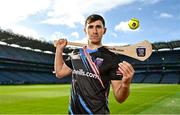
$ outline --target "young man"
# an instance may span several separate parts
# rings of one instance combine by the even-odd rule
[[[95,14],[88,16],[85,22],[85,26],[84,31],[88,38],[88,45],[73,52],[69,60],[64,61],[62,55],[64,47],[68,44],[66,39],[60,39],[53,44],[56,46],[55,61],[54,69],[57,77],[61,78],[68,75],[72,73],[71,96],[69,108],[69,114],[105,114],[109,113],[108,102],[108,97],[110,88],[110,84],[112,84],[113,93],[117,101],[120,103],[124,102],[127,98],[129,94],[130,85],[134,72],[133,66],[127,62],[122,60],[115,54],[111,52],[107,49],[103,47],[101,41],[106,31],[105,22],[102,16]]]

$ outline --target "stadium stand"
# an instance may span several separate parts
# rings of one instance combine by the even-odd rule
[[[180,50],[170,50],[168,51],[154,51],[149,59],[148,58],[145,62],[135,63],[134,62],[134,67],[136,71],[135,78],[134,76],[135,82],[142,83],[174,83],[179,84],[180,82]],[[144,73],[144,75],[141,74]],[[133,64],[133,61],[132,62]],[[133,81],[134,83],[134,80]],[[140,81],[137,81],[138,80]]]
[[[1,30],[0,33],[0,38],[1,42],[0,47],[0,84],[39,84],[62,83],[68,83],[70,82],[70,78],[59,79],[52,73],[53,69],[54,55],[53,53],[49,54],[51,53],[38,52],[31,49],[26,49],[21,47],[17,47],[11,46],[11,45],[4,42],[3,40],[9,40],[8,38],[9,38],[9,33]],[[13,38],[14,34],[10,34]],[[1,37],[3,36],[8,37],[7,38]],[[28,41],[27,39],[23,38],[24,39]]]
[[[6,55],[6,58],[5,55],[1,55],[2,50],[1,49],[0,56],[0,84],[32,84],[51,83],[67,83],[71,80],[67,80],[67,78],[63,79],[60,79],[56,78],[52,72],[53,70],[53,60],[54,56],[52,53],[50,58],[50,54],[43,54],[43,55],[38,52],[30,53],[29,51],[29,58],[24,58],[27,56],[23,55],[27,51],[23,49],[20,49],[24,51],[19,52],[15,51],[17,56],[18,54],[19,56],[12,57],[12,55]],[[10,52],[11,48],[6,48],[2,51]],[[34,57],[38,57],[40,56],[44,59],[36,58]],[[45,61],[45,60],[48,56],[49,59]],[[2,46],[1,44],[0,47]],[[19,48],[18,50],[20,50]]]
[[[11,32],[2,30],[0,28],[0,84],[42,84],[71,83],[71,77],[66,77],[62,79],[57,79],[53,73],[52,74],[53,69],[54,55],[55,49],[51,43],[44,42],[36,40],[20,35],[15,34]],[[125,60],[133,64],[133,66],[136,72],[132,81],[134,83],[152,83],[175,84],[179,84],[180,82],[180,40],[175,41],[157,43],[153,43],[153,52],[150,58],[143,62],[124,56],[120,55],[121,60]],[[63,51],[67,55],[63,55],[65,60],[68,56],[68,53],[72,52],[73,48],[68,47]],[[20,45],[18,47],[14,47],[12,44]],[[42,51],[36,51],[33,49],[38,49]],[[53,53],[44,53],[47,51],[51,52]]]
[[[148,73],[148,74],[145,78],[143,82],[146,83],[159,83],[161,79],[161,77],[162,77],[160,72],[150,72],[152,73]]]
[[[146,74],[144,73],[138,73],[136,72],[132,81],[134,83],[142,83],[144,80],[146,76]]]
[[[161,83],[172,84],[170,83],[178,84],[180,80],[180,77],[177,75],[180,73],[174,72],[165,72],[163,76],[163,80],[162,78]]]

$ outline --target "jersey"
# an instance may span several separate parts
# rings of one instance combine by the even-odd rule
[[[107,49],[105,47],[101,47],[95,50],[88,50],[86,47],[75,50],[70,56],[70,59],[69,59],[65,61],[66,65],[70,67],[73,71],[72,72],[71,95],[69,109],[69,114],[106,114],[110,113],[109,111],[108,102],[108,98],[110,87],[110,81],[113,80],[121,80],[122,76],[121,75],[117,69],[118,68],[118,64],[120,61],[117,55],[111,52]]]

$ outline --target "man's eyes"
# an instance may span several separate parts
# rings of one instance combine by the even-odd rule
[[[96,28],[99,29],[103,27],[100,25],[98,25],[96,26],[95,27]],[[91,26],[87,27],[90,29],[93,29],[94,27],[95,26]]]
[[[99,29],[103,27],[101,25],[97,25],[96,28],[100,28]]]
[[[93,29],[94,26],[90,26],[87,28],[92,29]]]

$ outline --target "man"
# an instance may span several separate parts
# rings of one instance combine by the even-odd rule
[[[54,68],[57,77],[61,78],[68,75],[72,73],[71,96],[69,108],[69,114],[109,114],[108,102],[108,98],[110,87],[111,82],[114,95],[117,101],[120,103],[124,102],[127,98],[129,94],[130,85],[134,72],[133,66],[127,62],[119,59],[118,55],[114,54],[104,47],[102,45],[101,41],[106,31],[105,22],[102,16],[94,14],[88,17],[85,22],[85,26],[84,31],[88,38],[88,44],[82,48],[76,50],[70,55],[70,59],[65,61],[64,62],[62,54],[64,48],[67,44],[67,39],[60,39],[56,42],[54,44],[56,47],[55,60],[55,64]]]

